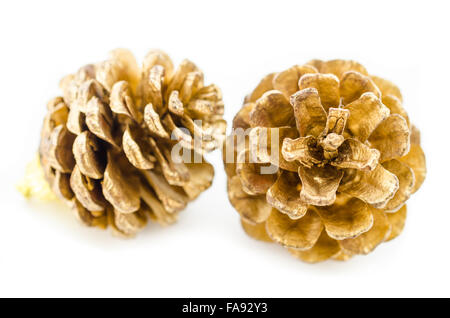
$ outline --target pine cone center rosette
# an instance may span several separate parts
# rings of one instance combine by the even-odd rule
[[[422,185],[426,173],[424,153],[421,148],[418,129],[410,125],[408,116],[402,105],[402,97],[398,88],[387,80],[369,75],[363,66],[353,61],[335,60],[326,62],[314,60],[302,66],[294,66],[284,71],[266,76],[248,97],[233,121],[233,134],[228,137],[225,146],[224,161],[228,179],[228,192],[230,201],[240,214],[243,227],[249,236],[266,241],[273,241],[289,249],[292,254],[306,262],[319,262],[330,258],[345,260],[356,254],[367,254],[382,242],[395,238],[402,231],[406,216],[406,200]]]
[[[110,53],[109,59],[100,63],[83,67],[76,73],[65,77],[60,84],[64,96],[55,98],[47,105],[48,113],[43,124],[39,153],[45,175],[53,191],[70,204],[80,220],[87,225],[105,228],[110,225],[116,233],[130,237],[145,226],[148,217],[164,225],[175,221],[178,213],[192,200],[211,185],[214,173],[213,167],[203,159],[203,155],[219,146],[225,133],[226,123],[222,118],[223,104],[220,89],[214,85],[204,86],[202,73],[192,61],[184,60],[175,70],[170,58],[163,51],[153,50],[146,55],[141,70],[129,50],[119,49]]]

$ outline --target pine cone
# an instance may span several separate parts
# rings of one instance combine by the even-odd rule
[[[223,104],[220,90],[216,85],[203,86],[203,73],[191,62],[185,59],[175,71],[171,59],[163,51],[153,50],[146,56],[141,70],[129,50],[119,49],[110,53],[108,60],[97,64],[84,66],[76,73],[65,77],[60,84],[64,96],[52,99],[47,106],[48,112],[43,124],[39,154],[46,178],[54,192],[70,204],[76,215],[86,225],[104,228],[110,225],[116,233],[130,237],[146,225],[148,217],[164,225],[175,221],[178,213],[192,200],[211,185],[214,173],[213,167],[203,159],[203,154],[217,148],[225,133],[226,123],[222,118]],[[193,162],[175,162],[172,151],[180,155],[193,155]]]
[[[240,214],[243,227],[247,234],[257,239],[276,242],[287,248],[295,256],[307,262],[318,262],[330,258],[345,260],[356,254],[367,254],[382,242],[395,238],[402,231],[406,216],[406,201],[422,184],[426,174],[425,157],[420,144],[419,130],[410,125],[408,116],[402,105],[402,97],[398,88],[387,80],[369,75],[363,66],[353,61],[335,60],[326,62],[314,60],[302,66],[294,66],[282,72],[267,75],[247,98],[233,121],[233,134],[228,137],[225,146],[224,161],[228,179],[228,193],[230,201]],[[248,131],[243,138],[236,132],[238,128]],[[265,173],[272,167],[276,173]]]

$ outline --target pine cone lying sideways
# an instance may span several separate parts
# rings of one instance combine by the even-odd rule
[[[226,124],[222,118],[223,104],[220,89],[214,85],[204,86],[202,73],[192,61],[184,60],[175,70],[170,58],[163,51],[153,50],[147,54],[140,69],[132,53],[123,49],[117,49],[110,53],[108,60],[97,64],[84,66],[76,73],[63,78],[60,84],[64,96],[52,99],[47,106],[48,112],[43,124],[39,154],[45,176],[53,191],[70,204],[80,220],[87,225],[105,228],[110,225],[116,233],[131,236],[144,227],[148,217],[162,224],[169,224],[175,221],[179,211],[211,185],[214,173],[213,167],[203,159],[203,154],[218,147],[225,134]],[[174,149],[179,156],[192,155],[191,163],[177,162],[171,154]]]
[[[234,118],[233,129],[248,130],[242,139],[236,131],[226,139],[224,154],[225,167],[228,177],[228,193],[230,201],[240,214],[242,226],[248,235],[264,241],[273,241],[287,248],[295,256],[306,262],[319,262],[330,258],[345,260],[356,254],[367,254],[382,242],[395,238],[402,231],[406,216],[406,201],[422,184],[426,175],[425,157],[420,144],[419,130],[410,125],[408,116],[402,105],[402,97],[398,88],[389,81],[369,74],[363,66],[353,61],[338,60],[328,61],[314,60],[304,65],[292,67],[282,72],[267,75],[246,99],[243,106]],[[262,171],[275,166],[277,172],[271,174]]]

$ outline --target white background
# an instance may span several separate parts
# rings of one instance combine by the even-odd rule
[[[449,140],[449,24],[447,1],[307,1],[179,1],[3,1],[0,5],[0,102],[1,106],[0,211],[0,296],[97,296],[212,297],[415,296],[449,296],[450,277]],[[238,215],[228,202],[225,186],[226,182],[219,151],[210,156],[217,170],[213,186],[183,212],[177,224],[166,229],[152,223],[133,240],[113,238],[108,232],[82,227],[62,204],[42,204],[25,201],[13,187],[21,177],[26,163],[36,152],[46,102],[58,93],[58,79],[87,63],[105,59],[108,51],[117,47],[128,47],[141,59],[149,48],[162,48],[178,63],[185,57],[194,61],[205,73],[207,83],[214,82],[222,88],[226,107],[225,118],[231,122],[244,97],[266,73],[283,70],[294,64],[301,64],[313,58],[329,59],[341,58],[358,60],[372,73],[390,79],[401,88],[410,118],[422,130],[422,143],[427,156],[428,176],[422,188],[410,199],[407,223],[403,234],[392,242],[380,245],[370,256],[359,256],[346,263],[331,261],[315,265],[304,264],[279,246],[255,241],[246,236],[240,228]]]

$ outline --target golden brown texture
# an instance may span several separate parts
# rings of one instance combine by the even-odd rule
[[[272,241],[288,248],[292,255],[304,261],[314,263],[328,259],[347,260],[356,254],[368,254],[381,243],[397,237],[405,226],[407,200],[422,184],[426,175],[425,156],[421,147],[419,130],[410,123],[410,119],[402,104],[403,98],[397,86],[381,77],[370,75],[362,65],[354,61],[337,60],[327,61],[313,60],[304,65],[296,65],[284,71],[266,76],[246,99],[244,105],[234,118],[233,128],[249,129],[249,133],[243,137],[233,132],[224,147],[224,163],[228,178],[228,190],[230,201],[239,213],[247,234],[262,241]],[[240,138],[240,148],[230,146]],[[267,174],[268,166],[277,168]]]
[[[85,66],[73,74],[66,76],[60,83],[63,94],[51,100],[47,106],[48,112],[43,124],[39,154],[45,176],[54,193],[69,204],[76,215],[84,224],[104,228],[110,225],[116,235],[133,236],[146,225],[148,218],[164,225],[175,222],[178,213],[192,200],[211,185],[214,173],[212,166],[204,160],[203,155],[220,146],[225,133],[226,123],[222,118],[223,106],[221,93],[217,85],[204,85],[203,72],[193,63],[184,59],[176,69],[167,54],[159,50],[152,50],[144,58],[142,67],[139,67],[132,53],[124,49],[118,49],[111,52],[106,61]],[[188,153],[189,157],[176,161],[171,151],[175,149],[180,156]]]

